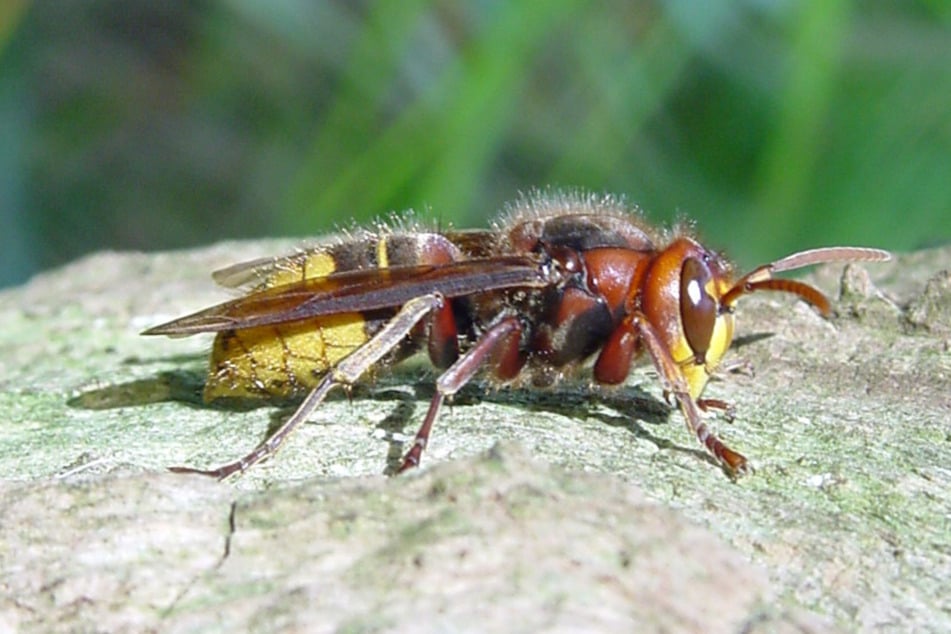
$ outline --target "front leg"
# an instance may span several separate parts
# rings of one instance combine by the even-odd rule
[[[722,362],[716,369],[716,374],[741,374],[750,377],[755,377],[755,368],[750,360],[743,358],[732,358]]]
[[[686,380],[679,366],[661,340],[659,336],[642,313],[637,312],[625,319],[619,328],[630,328],[647,350],[657,370],[665,384],[665,391],[675,397],[685,418],[688,427],[713,456],[734,476],[747,472],[749,468],[747,459],[741,454],[731,449],[716,437],[702,420],[698,403],[691,397]]]
[[[741,358],[734,358],[722,363],[709,373],[712,380],[723,380],[723,375],[731,373],[742,374],[749,377],[755,376],[755,370],[753,365],[749,360]],[[721,399],[698,398],[697,403],[701,410],[708,413],[712,410],[718,410],[722,412],[725,420],[729,422],[734,422],[736,415],[736,409],[734,404]]]
[[[734,404],[721,399],[698,398],[697,403],[698,407],[705,412],[709,412],[712,410],[720,410],[723,414],[724,418],[729,422],[734,422],[736,413]]]

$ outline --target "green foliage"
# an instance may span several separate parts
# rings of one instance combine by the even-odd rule
[[[44,267],[96,248],[158,248],[269,234],[313,235],[410,207],[445,224],[484,225],[507,200],[532,187],[577,187],[623,194],[659,222],[692,217],[704,237],[748,266],[809,246],[851,242],[905,250],[951,239],[951,14],[943,1],[853,3],[845,0],[592,3],[579,0],[460,3],[420,0],[397,3],[224,0],[184,3],[98,0],[84,3],[35,3],[17,20],[0,18],[0,128],[17,130],[0,154],[7,177],[0,180],[0,219],[21,231],[0,245],[5,257],[20,253],[8,272],[27,261]]]

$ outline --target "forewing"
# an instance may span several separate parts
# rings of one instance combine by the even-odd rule
[[[543,287],[555,282],[556,275],[537,258],[530,256],[503,256],[436,265],[407,266],[343,272],[260,290],[145,331],[149,335],[181,335],[243,329],[275,324],[296,322],[313,317],[397,307],[414,297],[437,292],[450,298],[515,287]]]

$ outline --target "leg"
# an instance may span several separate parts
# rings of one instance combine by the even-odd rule
[[[746,458],[728,447],[713,434],[702,420],[697,402],[692,398],[679,368],[643,314],[636,313],[631,316],[631,325],[649,353],[657,370],[665,383],[665,392],[675,395],[689,428],[710,453],[714,455],[733,476],[746,472],[748,467]]]
[[[699,408],[705,412],[708,412],[714,409],[722,411],[724,417],[728,422],[732,422],[735,418],[735,407],[732,403],[719,399],[698,398],[696,402]]]
[[[734,358],[721,363],[716,369],[717,372],[723,374],[736,373],[745,375],[751,377],[755,376],[755,369],[753,365],[749,360],[742,358]]]
[[[423,422],[416,434],[413,444],[407,452],[399,469],[399,473],[418,466],[423,451],[427,445],[432,426],[445,397],[453,395],[467,383],[484,364],[498,352],[503,352],[500,356],[505,357],[505,346],[518,346],[519,339],[518,335],[521,331],[521,325],[516,317],[508,317],[498,322],[482,335],[471,349],[467,351],[437,379],[435,393]]]
[[[412,299],[368,341],[338,363],[308,395],[297,409],[270,438],[239,460],[208,470],[203,470],[186,467],[171,467],[170,471],[178,473],[195,473],[223,479],[235,473],[244,471],[275,452],[294,429],[309,417],[330,391],[337,386],[347,386],[356,382],[363,373],[379,361],[381,357],[391,350],[424,318],[443,304],[444,300],[440,294],[431,294]]]
[[[745,359],[735,358],[720,364],[711,374],[711,377],[717,379],[721,378],[723,374],[732,373],[737,373],[752,377],[755,375],[754,369],[752,363]],[[697,403],[701,410],[708,412],[711,410],[721,410],[726,421],[731,422],[735,419],[736,411],[735,407],[732,403],[719,399],[698,398]]]

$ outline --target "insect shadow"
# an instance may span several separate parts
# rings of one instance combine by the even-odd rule
[[[197,369],[193,371],[187,370],[179,370],[162,372],[155,376],[121,383],[92,387],[66,400],[69,407],[91,410],[103,410],[144,405],[162,402],[179,402],[195,406],[204,405],[201,396],[205,372]]]
[[[452,410],[457,407],[478,406],[481,402],[502,405],[530,412],[544,412],[556,414],[579,421],[592,420],[608,426],[622,428],[662,449],[684,452],[717,466],[715,460],[699,448],[684,447],[652,433],[648,427],[667,423],[673,408],[649,394],[637,385],[627,385],[617,388],[588,387],[581,381],[569,381],[552,390],[511,387],[497,388],[485,381],[476,381],[465,386],[447,403],[448,409],[440,419],[441,425],[452,426]],[[384,419],[376,425],[389,445],[384,473],[391,476],[399,471],[406,450],[413,437],[407,435],[421,419],[425,404],[435,394],[432,378],[422,378],[417,374],[414,379],[398,381],[391,377],[388,381],[391,385],[362,386],[366,397],[378,401],[395,400],[397,404]]]
[[[735,337],[731,346],[734,351],[753,344],[759,341],[773,337],[776,334],[772,332],[757,332]]]
[[[680,445],[650,432],[649,426],[666,424],[673,409],[635,384],[616,388],[589,387],[581,380],[569,380],[550,390],[527,387],[493,387],[488,381],[476,381],[462,388],[448,404],[444,425],[452,425],[452,408],[471,406],[484,402],[508,406],[531,412],[548,412],[579,420],[595,420],[607,426],[623,428],[665,450],[685,452],[713,464],[718,464],[703,450]],[[141,406],[164,402],[178,402],[190,407],[240,412],[266,407],[276,409],[271,413],[266,438],[274,433],[299,404],[299,399],[220,399],[208,404],[201,398],[207,373],[205,367],[197,365],[198,356],[189,356],[179,369],[160,372],[151,377],[88,389],[69,399],[67,405],[78,409],[99,410]],[[424,405],[434,394],[434,378],[431,372],[418,368],[397,366],[373,380],[356,384],[349,390],[338,390],[327,396],[327,403],[349,399],[369,399],[382,402],[395,401],[396,405],[376,426],[383,434],[388,446],[384,473],[393,474],[398,470],[411,436],[406,436],[420,420]],[[126,363],[143,363],[135,358]],[[769,334],[746,338],[754,340]]]
[[[617,387],[587,386],[582,378],[567,381],[552,389],[536,389],[529,387],[494,387],[489,382],[476,380],[465,386],[447,402],[449,411],[442,415],[447,419],[442,424],[451,425],[451,411],[454,406],[477,405],[482,402],[511,406],[529,411],[541,411],[559,414],[577,420],[594,419],[605,425],[623,428],[663,450],[682,452],[718,467],[722,466],[715,458],[701,448],[682,445],[652,433],[646,425],[666,424],[675,408],[650,394],[636,384]],[[376,427],[382,430],[388,443],[386,474],[393,475],[400,469],[407,446],[406,433],[422,415],[419,407],[433,397],[435,376],[429,371],[396,366],[377,383],[354,386],[352,397],[364,396],[376,400],[397,400],[399,405]],[[736,373],[753,376],[755,368],[743,358],[734,358],[731,369],[712,375],[714,380],[727,380],[727,376]],[[733,348],[740,349],[776,335],[772,332],[757,332],[735,338]],[[274,430],[283,422],[283,417],[274,421]],[[413,386],[412,393],[407,391],[406,385]]]
[[[274,398],[218,398],[211,402],[206,402],[202,395],[207,377],[207,368],[204,355],[177,355],[144,361],[138,358],[130,358],[123,362],[127,365],[144,365],[161,362],[183,366],[174,370],[158,372],[153,376],[115,384],[98,385],[89,388],[70,398],[66,402],[69,407],[91,410],[105,410],[146,405],[165,402],[175,402],[203,409],[231,411],[249,411],[264,407],[278,407],[278,416],[285,410],[295,410],[302,397]],[[362,383],[351,387],[349,398],[361,397],[371,393],[372,386]],[[347,391],[339,390],[328,395],[325,401],[330,402],[348,398]]]

